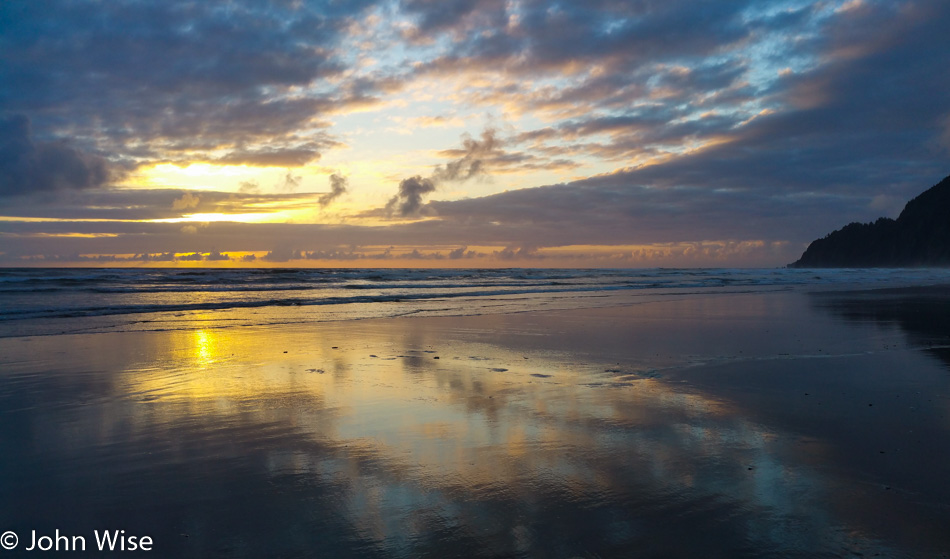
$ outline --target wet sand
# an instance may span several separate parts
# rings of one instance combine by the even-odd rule
[[[381,319],[303,325],[0,338],[0,531],[13,530],[25,546],[31,533],[83,535],[93,549],[93,530],[117,529],[154,539],[154,555],[192,557],[469,557],[858,557],[943,557],[950,548],[950,328],[950,289],[935,288],[897,292],[777,293],[678,296],[622,307],[477,316]]]

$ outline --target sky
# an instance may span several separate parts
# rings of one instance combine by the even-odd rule
[[[92,266],[772,267],[794,262],[810,242],[850,222],[896,216],[907,201],[950,174],[950,6],[945,0],[593,0],[561,2],[526,0],[256,1],[6,0],[0,4],[0,266]]]

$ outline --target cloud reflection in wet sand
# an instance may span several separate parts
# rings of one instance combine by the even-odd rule
[[[444,319],[478,331],[441,331],[434,320],[380,320],[275,329],[242,328],[4,340],[5,382],[0,397],[6,425],[2,451],[5,472],[3,525],[82,531],[111,523],[155,535],[157,549],[184,556],[246,556],[304,554],[417,556],[472,555],[812,556],[874,551],[899,556],[908,542],[883,540],[861,523],[861,515],[839,504],[854,487],[834,455],[834,442],[746,406],[742,396],[683,381],[662,357],[645,357],[654,347],[627,347],[628,361],[582,359],[565,349],[498,336],[489,344],[485,325],[518,327],[517,318]],[[740,328],[759,329],[769,314],[758,297],[721,303],[747,302]],[[640,324],[605,321],[614,329],[626,323],[628,338],[657,324],[643,308]],[[930,534],[916,551],[929,551],[945,541]],[[41,350],[54,341],[70,358]],[[559,320],[584,321],[577,312],[561,314]],[[710,320],[694,327],[697,332],[718,325]],[[669,302],[661,311],[676,314]]]

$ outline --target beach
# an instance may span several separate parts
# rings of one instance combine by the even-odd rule
[[[145,557],[200,559],[814,559],[950,559],[950,0],[540,1],[503,0],[215,1],[0,0],[0,557]]]
[[[152,555],[189,557],[944,557],[950,547],[950,480],[950,287],[941,285],[919,289],[794,290],[666,294],[610,306],[456,316],[418,316],[216,327],[213,309],[199,327],[0,337],[0,503],[0,529],[17,533],[23,554],[34,533],[83,536],[88,554],[95,555],[94,531],[117,530],[154,541]]]

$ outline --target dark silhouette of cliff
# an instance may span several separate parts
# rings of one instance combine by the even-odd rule
[[[798,268],[821,267],[895,267],[950,266],[950,176],[908,202],[897,219],[881,218],[871,223],[852,223],[811,243],[799,260],[788,266]]]

